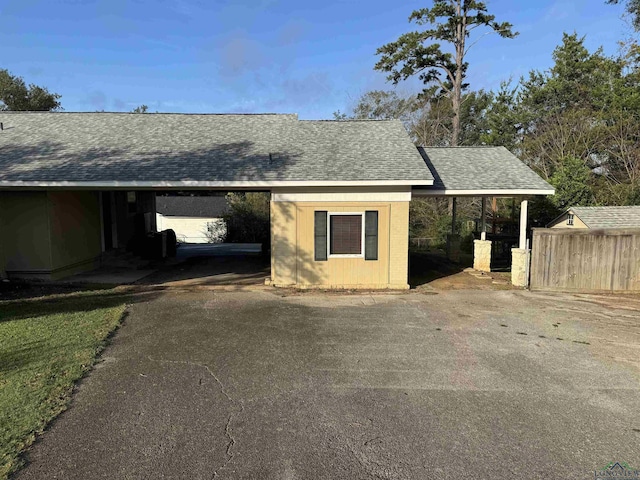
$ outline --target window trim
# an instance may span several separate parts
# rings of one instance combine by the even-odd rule
[[[359,212],[327,212],[327,259],[334,258],[365,258],[365,214],[364,210]],[[331,254],[331,216],[355,216],[357,215],[361,216],[361,233],[360,254]]]

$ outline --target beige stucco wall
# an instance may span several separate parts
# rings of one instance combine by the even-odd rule
[[[568,213],[565,213],[554,221],[553,223],[549,225],[549,228],[567,228],[580,229],[584,229],[589,228],[574,214],[574,220],[573,225],[567,225],[567,219]]]
[[[200,218],[172,216],[165,216],[161,214],[156,214],[157,227],[159,231],[170,229],[175,231],[178,241],[189,243],[212,243],[207,234],[208,223],[212,223],[216,224],[216,231],[222,233],[226,231],[226,227],[224,221],[220,218]]]
[[[408,288],[408,226],[409,202],[363,202],[345,201],[323,202],[299,202],[271,201],[272,247],[272,284],[282,286],[341,288]],[[318,210],[332,212],[364,212],[369,209],[379,211],[378,226],[378,260],[368,261],[363,258],[330,258],[326,261],[314,261],[314,212]]]
[[[97,193],[91,192],[0,192],[0,232],[7,275],[14,277],[53,279],[98,266],[101,250],[101,228],[99,202]]]

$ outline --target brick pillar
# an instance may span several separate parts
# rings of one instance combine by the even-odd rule
[[[514,248],[512,250],[512,260],[511,273],[512,285],[520,287],[527,287],[529,283],[528,275],[529,267],[530,250],[526,249]]]
[[[448,259],[456,263],[460,262],[460,249],[461,239],[460,235],[454,234],[448,234],[447,237],[447,241],[446,250]]]
[[[491,258],[492,242],[485,240],[474,240],[474,263],[473,268],[478,271],[489,272],[491,271]]]

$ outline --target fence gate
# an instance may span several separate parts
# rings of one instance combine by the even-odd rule
[[[533,234],[530,289],[586,292],[640,292],[640,228],[637,229],[534,229]]]

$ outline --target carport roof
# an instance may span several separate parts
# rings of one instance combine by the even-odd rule
[[[444,195],[457,196],[474,196],[549,195],[554,193],[554,188],[504,147],[482,147],[418,147],[419,151],[434,177],[435,181],[432,186],[414,188],[414,194],[432,196]]]
[[[280,186],[311,186],[432,185],[434,178],[399,121],[299,121],[296,115],[268,114],[155,114],[99,113],[0,112],[0,120],[5,128],[0,133],[0,187],[15,188],[264,188]]]

